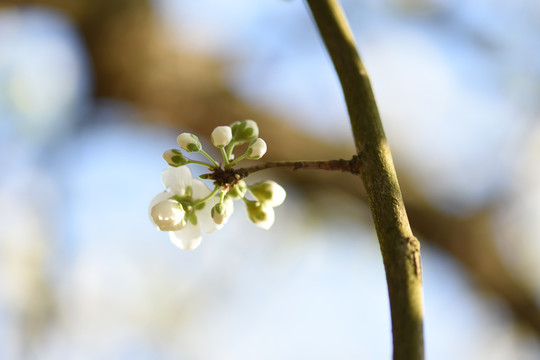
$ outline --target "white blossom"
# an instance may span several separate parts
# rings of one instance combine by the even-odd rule
[[[188,250],[194,249],[201,243],[201,233],[210,233],[222,227],[214,222],[211,215],[211,210],[220,199],[216,197],[212,197],[204,202],[197,201],[207,197],[211,192],[201,180],[192,178],[191,170],[186,166],[168,167],[162,174],[162,182],[168,190],[157,195],[152,201],[150,205],[150,213],[152,222],[160,229],[165,231],[169,231],[169,235],[172,242],[181,249]],[[170,199],[179,203],[185,213],[183,218],[184,226],[176,230],[174,226],[168,227],[163,227],[163,223],[169,221],[171,224],[178,220],[179,214],[171,210],[172,207]],[[159,220],[160,216],[163,220]]]
[[[245,124],[245,131],[247,130],[251,132],[251,136],[254,138],[257,138],[259,134],[259,129],[257,124],[255,121],[251,120],[247,119],[249,120],[244,120]]]
[[[229,144],[232,139],[232,132],[231,127],[227,126],[217,126],[213,131],[211,135],[211,141],[214,146],[220,148],[218,147],[223,147]]]
[[[228,197],[226,197],[223,202],[224,203],[219,203],[214,206],[211,211],[212,218],[215,223],[219,225],[222,225],[226,223],[233,212],[233,200]]]
[[[248,214],[249,219],[257,226],[267,230],[273,225],[275,219],[275,215],[274,210],[269,204],[263,202],[255,201],[246,201],[246,207]]]
[[[252,120],[244,120],[242,121],[238,121],[231,124],[232,133],[233,137],[233,141],[239,144],[256,139],[259,134],[259,130],[258,126],[256,122]]]
[[[233,123],[229,126],[217,126],[211,134],[211,142],[215,147],[220,148],[225,162],[224,169],[204,151],[198,138],[190,133],[182,133],[177,138],[178,143],[183,150],[190,152],[199,152],[211,161],[212,165],[186,158],[180,150],[172,149],[165,152],[162,156],[170,166],[162,172],[162,180],[167,190],[159,194],[151,201],[149,210],[150,220],[159,230],[168,231],[171,240],[178,248],[189,250],[199,246],[202,233],[210,233],[222,227],[233,213],[233,199],[242,199],[245,203],[249,219],[256,225],[267,230],[273,225],[275,218],[274,207],[281,205],[286,197],[285,189],[273,181],[265,181],[249,186],[245,182],[232,166],[243,159],[259,159],[267,152],[267,145],[263,139],[259,138],[259,128],[254,120],[246,120]],[[213,173],[201,177],[215,180],[213,192],[200,179],[194,179],[187,164],[196,164],[208,166]],[[234,147],[248,142],[247,151],[234,162]],[[219,177],[220,173],[225,173],[225,177]],[[236,174],[234,178],[227,177]]]
[[[283,187],[273,181],[268,180],[249,186],[250,192],[261,202],[266,203],[272,207],[280,206],[284,201],[286,197],[286,193]]]
[[[180,147],[189,152],[195,152],[200,151],[202,147],[198,138],[198,137],[193,134],[189,133],[182,133],[177,137],[177,141],[180,146]]]
[[[267,150],[267,146],[264,140],[260,138],[257,138],[250,146],[248,149],[247,154],[247,158],[250,159],[259,159],[265,154]]]
[[[167,199],[159,202],[155,205],[153,205],[150,209],[151,218],[153,222],[158,228],[159,230],[166,231],[174,231],[182,229],[185,225],[184,217],[185,213],[181,204],[177,201],[173,199],[168,198],[167,194]]]
[[[176,167],[185,165],[189,163],[189,159],[183,156],[183,155],[180,150],[172,149],[167,151],[163,153],[163,158],[168,164],[170,166]]]

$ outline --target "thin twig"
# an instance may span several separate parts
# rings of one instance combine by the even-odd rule
[[[264,170],[274,168],[285,168],[295,170],[311,170],[315,169],[319,170],[340,171],[346,172],[357,175],[360,174],[361,160],[359,156],[355,155],[350,160],[338,159],[340,160],[317,161],[305,161],[283,162],[268,162],[250,167],[225,169],[220,167],[214,168],[212,173],[202,175],[201,178],[214,180],[216,185],[222,186],[227,185],[233,185],[253,173]]]
[[[341,159],[337,160],[319,161],[304,161],[282,162],[269,162],[255,166],[238,169],[238,173],[244,178],[255,172],[272,168],[288,168],[294,170],[308,170],[313,169],[333,171],[340,171],[358,175],[360,172],[361,161],[359,157],[355,155],[352,159],[348,160]]]

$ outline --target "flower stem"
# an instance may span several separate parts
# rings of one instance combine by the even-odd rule
[[[223,204],[224,199],[227,192],[226,191],[222,191],[220,194],[220,199],[219,203],[222,204]]]
[[[246,152],[245,154],[244,154],[236,159],[230,163],[230,166],[232,166],[239,162],[240,161],[244,159],[248,156]]]
[[[217,193],[220,188],[220,186],[215,186],[212,192],[204,198],[203,199],[199,199],[193,202],[192,206],[195,206],[208,200],[214,196]]]
[[[224,161],[224,165],[226,168],[230,167],[229,160],[229,158],[226,152],[225,147],[220,147],[221,151]]]
[[[191,160],[191,158],[188,163],[191,163],[200,165],[208,167],[209,169],[213,168],[213,165],[208,163],[195,160]]]
[[[234,140],[230,142],[227,148],[226,155],[226,161],[229,162],[233,151],[235,146],[236,146],[236,142]],[[228,168],[232,167],[231,166],[230,163],[227,167]]]
[[[198,151],[202,154],[207,158],[210,160],[214,167],[219,167],[219,164],[208,154],[207,154],[202,148]]]

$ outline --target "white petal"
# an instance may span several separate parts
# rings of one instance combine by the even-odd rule
[[[274,182],[272,182],[272,199],[268,202],[270,206],[275,207],[281,205],[284,201],[286,197],[286,193],[283,187],[282,187],[278,184]]]
[[[218,204],[213,207],[211,212],[213,221],[218,225],[225,224],[227,219],[226,216],[225,209],[221,206]]]
[[[183,250],[192,250],[199,246],[202,240],[201,236],[201,232],[199,226],[188,223],[184,229],[178,231],[170,232],[169,233],[170,240],[178,247]]]
[[[190,169],[186,166],[181,166],[179,167],[169,167],[163,171],[162,176],[162,181],[166,188],[170,190],[174,195],[184,195],[186,187],[191,185],[192,181],[192,175]]]
[[[185,212],[180,204],[175,200],[171,199],[167,199],[167,200],[160,202],[151,208],[151,215],[153,219],[154,224],[156,224],[159,229],[163,231],[176,231],[182,229],[186,224],[184,220]]]
[[[234,203],[232,199],[228,197],[227,196],[224,200],[224,204],[226,209],[226,216],[227,218],[231,216],[233,214],[234,210]]]
[[[253,133],[252,136],[253,138],[257,138],[259,134],[259,129],[257,124],[255,121],[248,119],[246,121],[245,119],[246,125],[246,129],[251,128],[253,129]]]
[[[256,225],[266,230],[268,230],[273,224],[275,219],[275,215],[274,211],[272,207],[264,207],[265,212],[267,216],[267,218],[263,221],[256,223]]]
[[[211,141],[213,145],[217,147],[221,147],[225,146],[229,144],[232,138],[232,134],[231,127],[227,126],[219,126],[214,129],[214,130],[211,135]]]
[[[168,192],[164,191],[153,198],[150,203],[148,211],[149,217],[154,226],[158,227],[155,223],[151,214],[151,211],[154,206],[159,203],[166,200],[172,196],[172,194]]]
[[[249,189],[252,194],[257,200],[273,207],[281,205],[284,201],[286,197],[286,192],[280,185],[273,181],[268,180],[261,182],[249,186]]]
[[[257,138],[255,142],[250,146],[248,150],[248,154],[247,158],[250,159],[259,159],[265,154],[267,150],[267,146],[264,140],[260,138]]]
[[[213,211],[213,215],[212,216],[214,223],[218,224],[219,225],[223,225],[227,223],[228,219],[232,214],[234,210],[233,202],[231,198],[230,197],[226,197],[223,202],[223,212],[221,213],[216,212],[218,211]],[[216,210],[214,205],[214,210]],[[211,213],[212,215],[212,210]]]
[[[211,233],[223,227],[223,224],[219,225],[214,222],[211,215],[211,209],[219,202],[219,198],[217,196],[212,198],[207,201],[204,208],[196,212],[199,226],[200,225],[202,232],[207,233]]]
[[[180,146],[184,149],[189,152],[198,151],[201,149],[201,145],[199,140],[198,137],[190,133],[182,133],[177,137],[177,141]]]
[[[210,190],[205,184],[205,183],[198,179],[193,178],[191,182],[192,192],[192,196],[194,200],[200,199],[204,198],[209,195],[211,191]]]

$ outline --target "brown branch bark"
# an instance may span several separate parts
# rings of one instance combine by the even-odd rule
[[[420,254],[420,243],[411,232],[388,143],[386,139],[369,79],[356,49],[353,36],[338,2],[333,0],[307,0],[317,26],[336,69],[344,94],[352,127],[357,153],[362,155],[362,164],[360,172],[367,194],[384,262],[391,309],[394,359],[424,359],[423,323],[423,297]]]
[[[238,168],[231,168],[229,169],[220,167],[211,169],[211,173],[200,175],[204,179],[214,180],[216,185],[222,186],[227,185],[234,185],[239,181],[249,176],[249,175],[263,170],[279,168],[295,170],[316,170],[337,171],[346,172],[357,175],[360,174],[361,161],[359,157],[355,155],[352,159],[348,160],[341,159],[337,160],[317,161],[302,161],[280,162],[268,162],[250,167]]]

